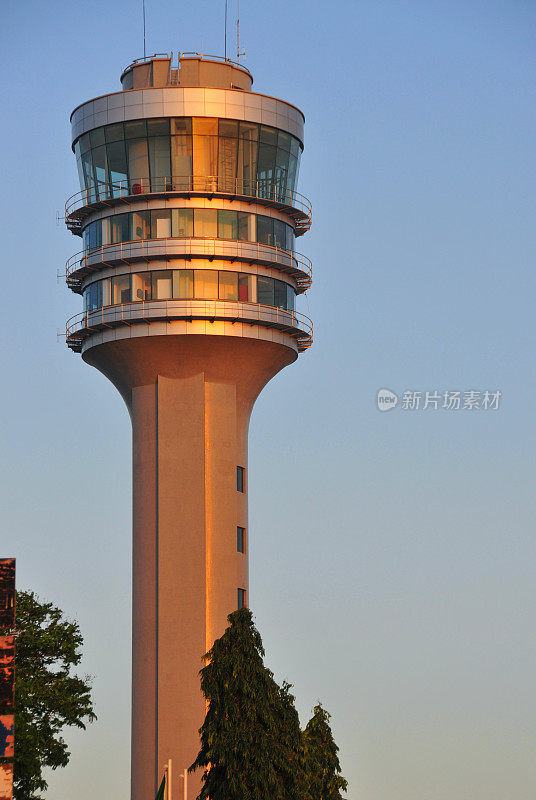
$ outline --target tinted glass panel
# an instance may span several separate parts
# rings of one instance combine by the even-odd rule
[[[194,295],[194,283],[193,270],[173,270],[173,297],[180,299],[191,299]]]
[[[274,304],[274,279],[261,276],[257,276],[257,301],[259,304],[273,306]]]
[[[150,238],[151,226],[151,213],[148,211],[142,211],[138,212],[131,213],[131,240],[144,240]]]
[[[151,238],[169,238],[171,235],[171,210],[163,210],[159,211],[151,211]]]
[[[168,270],[166,271],[152,272],[152,299],[168,299],[172,297],[172,272]]]
[[[236,240],[238,237],[238,215],[236,211],[218,210],[218,237],[224,239],[232,239]]]
[[[238,299],[238,273],[219,271],[219,299],[224,300],[230,300],[234,301]]]
[[[278,247],[285,249],[286,247],[286,230],[287,226],[282,221],[274,219],[273,223],[274,227],[274,244]]]
[[[257,215],[257,241],[261,243],[273,245],[273,222],[272,218],[261,215]]]
[[[120,276],[114,276],[112,280],[112,300],[113,304],[129,303],[130,299],[130,275],[124,275]]]
[[[132,301],[139,301],[150,300],[152,296],[152,288],[151,273],[132,274]]]
[[[282,309],[286,308],[287,297],[286,294],[286,284],[278,280],[274,280],[274,306]]]
[[[186,237],[190,238],[194,236],[193,225],[193,209],[172,209],[172,237]]]
[[[204,237],[217,238],[217,229],[218,223],[216,210],[206,209],[196,209],[194,217],[194,233],[195,237]]]
[[[111,243],[119,243],[129,241],[130,235],[129,214],[119,214],[121,215],[116,215],[110,218],[111,236]]]
[[[218,271],[214,270],[195,270],[194,285],[195,293],[195,297],[201,299],[218,299]]]

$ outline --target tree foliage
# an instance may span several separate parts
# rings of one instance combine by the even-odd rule
[[[16,644],[14,800],[36,800],[42,796],[37,793],[46,790],[47,783],[42,774],[43,767],[57,768],[67,766],[71,754],[60,732],[66,725],[85,729],[85,723],[96,719],[92,706],[90,681],[88,677],[81,678],[71,673],[72,668],[80,663],[83,640],[78,624],[64,619],[62,611],[49,603],[41,603],[33,593],[18,591],[17,595]]]
[[[334,740],[329,722],[330,716],[319,703],[314,709],[313,715],[303,733],[305,773],[305,787],[304,796],[305,800],[342,800],[341,791],[347,789],[347,781],[340,775],[341,769],[338,756],[338,748]]]
[[[272,800],[296,800],[301,797],[302,769],[302,742],[298,716],[289,684],[277,685],[271,672],[263,663],[264,651],[260,635],[254,625],[250,609],[242,608],[228,616],[230,625],[205,656],[206,665],[201,671],[201,688],[208,702],[206,718],[200,731],[201,743],[200,751],[190,770],[204,768],[203,785],[198,800],[258,800],[263,797]]]

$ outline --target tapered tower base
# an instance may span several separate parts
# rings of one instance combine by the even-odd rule
[[[274,342],[228,337],[186,336],[164,336],[112,342],[87,349],[83,358],[112,380],[125,399],[131,415],[133,434],[133,673],[132,696],[132,800],[150,799],[168,758],[173,760],[173,797],[183,799],[179,774],[195,760],[199,747],[198,731],[206,714],[198,674],[202,666],[202,656],[225,630],[227,615],[237,608],[237,592],[240,587],[248,593],[248,553],[237,553],[237,525],[247,529],[247,433],[252,406],[261,389],[279,370],[296,359],[295,349]],[[192,800],[199,793],[201,774],[189,776],[187,797]],[[246,469],[245,492],[237,491],[237,465]]]

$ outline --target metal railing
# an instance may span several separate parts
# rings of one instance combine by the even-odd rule
[[[103,329],[146,322],[183,320],[188,321],[198,320],[239,322],[278,329],[291,335],[297,342],[300,352],[311,346],[313,339],[313,324],[309,318],[298,312],[250,302],[211,300],[145,300],[118,304],[80,313],[70,318],[66,324],[66,340],[69,347],[79,353],[84,339]]]
[[[305,255],[276,246],[254,242],[213,238],[182,238],[147,239],[103,245],[88,251],[81,251],[68,258],[65,267],[66,282],[75,292],[80,290],[84,279],[90,272],[99,270],[120,262],[126,263],[171,257],[201,258],[231,260],[260,263],[291,275],[296,281],[300,293],[306,291],[312,284],[312,263]]]
[[[271,180],[251,180],[218,176],[166,176],[157,178],[126,179],[110,183],[101,182],[88,189],[81,190],[67,200],[65,206],[65,217],[67,226],[72,230],[78,230],[86,216],[98,207],[120,203],[131,203],[150,195],[162,196],[173,195],[212,195],[226,197],[254,199],[261,204],[274,206],[285,211],[295,222],[297,235],[309,229],[312,222],[312,207],[310,202],[304,195],[286,188]]]

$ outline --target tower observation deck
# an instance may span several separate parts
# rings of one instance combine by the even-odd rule
[[[83,312],[66,322],[67,345],[111,380],[125,400],[132,420],[133,488],[132,800],[153,797],[165,762],[172,758],[174,797],[183,797],[178,775],[195,760],[205,708],[198,677],[203,655],[225,630],[227,614],[249,601],[248,583],[247,444],[249,418],[256,397],[271,378],[312,344],[312,322],[295,309],[296,298],[312,285],[310,259],[298,252],[296,241],[311,226],[311,205],[296,189],[305,117],[293,104],[251,91],[253,76],[241,65],[213,57],[180,53],[175,69],[169,56],[159,55],[135,61],[121,73],[122,90],[82,103],[71,115],[73,148],[77,161],[81,190],[66,202],[66,227],[82,239],[83,248],[66,262],[68,288],[83,297]],[[199,794],[200,774],[188,778],[188,800]]]

